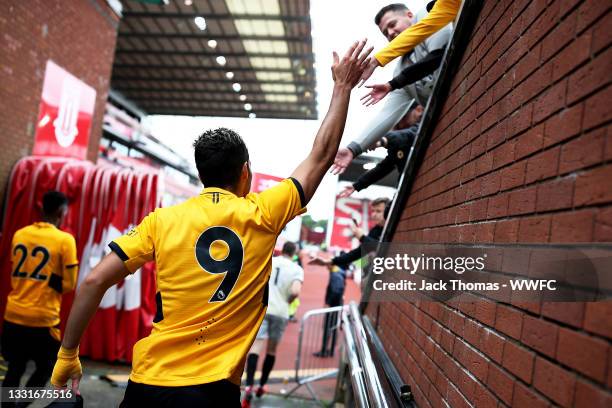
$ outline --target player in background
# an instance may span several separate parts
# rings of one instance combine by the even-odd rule
[[[59,229],[68,210],[68,200],[62,192],[50,191],[43,195],[42,219],[15,232],[12,241],[12,250],[10,255],[12,259],[11,291],[8,295],[2,334],[2,355],[8,363],[8,369],[2,387],[19,387],[28,361],[33,360],[36,366],[35,371],[26,383],[26,387],[43,387],[50,377],[60,345],[60,310],[62,295],[74,289],[77,281],[78,263],[75,239],[72,235]]]
[[[241,408],[250,408],[255,374],[259,357],[267,340],[266,355],[263,363],[260,384],[256,391],[256,396],[261,397],[267,390],[265,386],[275,362],[276,350],[286,327],[289,317],[289,304],[299,296],[304,276],[304,270],[292,260],[298,247],[292,242],[288,241],[283,246],[281,255],[272,259],[272,271],[269,283],[269,295],[268,308],[263,322],[257,334],[256,339],[248,354],[246,368],[247,376],[245,394]]]
[[[132,371],[121,407],[240,407],[240,382],[247,355],[266,313],[272,253],[278,235],[291,219],[302,213],[333,161],[344,129],[351,92],[357,82],[370,49],[364,52],[365,40],[353,45],[341,60],[335,52],[332,73],[334,84],[330,107],[315,138],[312,150],[289,178],[258,194],[250,193],[251,175],[248,151],[241,137],[233,131],[222,128],[205,132],[195,142],[195,163],[204,188],[201,194],[175,206],[155,209],[137,227],[109,244],[112,250],[91,272],[81,285],[75,298],[51,381],[55,386],[64,387],[70,379],[76,393],[82,374],[78,353],[78,345],[106,290],[149,261],[156,261],[157,311],[151,334],[134,345]]]

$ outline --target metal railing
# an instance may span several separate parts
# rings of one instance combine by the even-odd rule
[[[338,373],[338,367],[330,367],[330,358],[338,353],[339,331],[342,321],[344,306],[337,306],[328,308],[312,310],[305,313],[300,323],[300,328],[298,340],[298,348],[296,357],[295,378],[296,386],[285,395],[286,399],[302,386],[306,387],[313,399],[323,406],[323,402],[319,398],[310,383],[317,381],[336,377]]]

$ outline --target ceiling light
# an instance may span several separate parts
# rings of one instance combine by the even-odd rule
[[[241,100],[239,101],[244,101],[248,98],[247,97],[246,95],[240,95],[239,99]]]
[[[207,44],[208,44],[209,47],[214,49],[215,48],[217,47],[217,41],[213,39],[211,40],[209,40]]]
[[[204,18],[205,17],[197,16],[199,17],[195,17],[194,21],[197,27],[202,31],[206,29],[206,22]]]
[[[235,92],[240,92],[241,88],[242,89],[240,84],[238,83],[233,83],[232,87]]]
[[[250,113],[249,114],[249,118],[252,118],[250,119],[256,118],[256,114],[252,112]]]
[[[246,103],[245,105],[244,103],[244,109],[248,111],[252,110],[252,105],[250,103]]]
[[[291,84],[269,84],[265,83],[260,85],[262,91],[268,93],[291,93],[295,94],[296,93],[296,89],[295,85]]]
[[[223,56],[218,56],[217,58],[216,56],[216,61],[219,65],[224,66],[226,63],[227,62],[225,57]]]
[[[235,78],[234,77],[234,73],[232,72],[227,72],[226,74],[226,78],[231,79]]]
[[[192,4],[192,0],[185,0],[184,3],[186,6],[191,6]]]
[[[279,69],[290,69],[291,65],[289,58],[283,57],[285,58],[267,57],[250,57],[249,59],[252,67],[266,69],[264,68]]]
[[[290,72],[278,72],[260,71],[256,71],[255,73],[257,80],[263,82],[267,81],[274,82],[294,82],[293,74]]]
[[[288,103],[294,103],[298,102],[298,98],[296,95],[288,94],[290,95],[282,94],[265,94],[265,98],[266,102]]]
[[[226,0],[227,6],[231,13],[236,14],[255,14],[276,15],[280,15],[280,6],[278,0],[261,0],[257,1],[249,0]]]
[[[310,91],[306,91],[304,94],[304,97],[309,98],[313,95],[311,93]]]

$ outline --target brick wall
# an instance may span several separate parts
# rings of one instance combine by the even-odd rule
[[[0,203],[4,202],[4,193],[11,168],[19,158],[31,154],[45,71],[46,61],[50,59],[98,91],[90,136],[88,159],[96,161],[104,108],[108,92],[116,39],[118,19],[102,0],[72,0],[68,1],[54,0],[6,0],[0,2],[0,70],[0,100],[2,104],[0,111]]]
[[[437,124],[393,240],[399,242],[465,243],[560,242],[612,242],[612,134],[609,127],[612,116],[612,21],[609,1],[486,0]],[[369,305],[365,313],[378,320],[378,333],[404,380],[412,386],[419,407],[470,407],[544,407],[552,405],[584,407],[612,407],[612,303],[583,303],[507,304],[481,300],[473,303],[438,303],[430,302]]]

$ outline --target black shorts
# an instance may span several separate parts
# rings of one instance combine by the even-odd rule
[[[30,327],[17,324],[4,320],[1,343],[1,349],[2,355],[7,362],[25,362],[32,360],[39,362],[55,362],[60,346],[60,342],[51,336],[50,327]]]
[[[199,385],[170,387],[162,386],[156,386],[132,382],[130,379],[127,387],[124,398],[119,408],[138,408],[142,407],[153,408],[171,408],[175,407],[188,408],[215,408],[219,407],[240,408],[240,387],[232,383],[227,380],[223,380]]]

